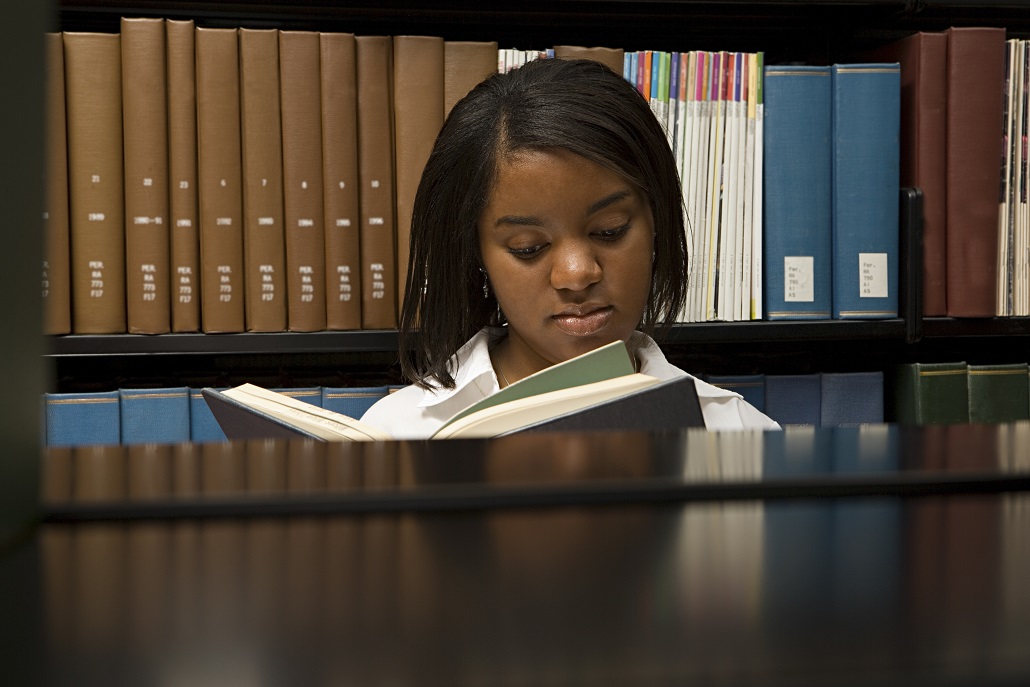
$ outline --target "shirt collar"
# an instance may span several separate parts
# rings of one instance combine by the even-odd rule
[[[487,327],[482,329],[467,342],[453,355],[448,364],[449,370],[453,376],[455,384],[453,388],[436,388],[425,391],[418,407],[423,408],[435,406],[445,402],[457,395],[472,383],[476,383],[486,396],[496,392],[499,388],[489,353],[492,344],[503,335],[503,329]]]

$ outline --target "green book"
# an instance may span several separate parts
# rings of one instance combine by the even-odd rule
[[[895,387],[896,419],[899,424],[916,425],[960,424],[969,422],[969,401],[967,367],[966,362],[950,362],[946,363],[913,363],[900,366]]]
[[[969,422],[974,423],[999,423],[1030,419],[1030,383],[1028,383],[1028,363],[968,365],[968,404]]]
[[[616,341],[545,369],[522,379],[459,412],[449,419],[445,426],[475,412],[504,403],[560,389],[598,382],[635,373],[635,368],[624,342]]]

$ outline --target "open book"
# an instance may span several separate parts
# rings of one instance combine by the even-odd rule
[[[704,426],[693,380],[688,377],[665,381],[636,372],[624,343],[618,341],[528,376],[451,417],[431,438],[478,438],[499,436],[520,431],[610,429],[673,429]],[[390,440],[389,434],[364,422],[249,384],[222,391],[206,388],[201,392],[228,439],[308,437],[328,441]]]

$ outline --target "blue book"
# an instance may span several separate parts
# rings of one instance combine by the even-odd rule
[[[388,386],[375,386],[373,387],[322,387],[322,407],[359,420],[367,410],[376,402],[388,394]]]
[[[189,393],[190,405],[190,440],[197,443],[220,442],[227,441],[225,434],[221,428],[203,397],[200,388],[191,388]]]
[[[900,66],[896,63],[836,64],[832,69],[833,96],[832,117],[833,147],[833,258],[832,271],[833,317],[839,319],[881,319],[898,317],[899,248],[900,126]]]
[[[749,375],[708,375],[705,380],[715,386],[738,393],[751,405],[761,412],[765,412],[765,380],[763,374],[753,374]]]
[[[831,75],[829,67],[805,66],[765,67],[764,86],[763,250],[765,317],[769,319],[829,319],[831,315],[831,260],[832,238],[831,189]]]
[[[49,446],[119,445],[120,441],[120,399],[118,391],[88,393],[49,393],[45,395],[45,409],[47,442]]]
[[[796,375],[765,375],[765,414],[782,426],[799,425],[819,426],[821,419],[821,386],[820,373]]]
[[[836,373],[821,373],[821,406],[820,425],[825,426],[835,426],[884,423],[884,377],[882,371],[868,372]]]
[[[121,420],[121,443],[125,445],[147,443],[175,443],[190,441],[190,424],[189,391],[187,387],[140,389],[119,389]]]

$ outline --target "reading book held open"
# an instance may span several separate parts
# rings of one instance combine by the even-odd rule
[[[484,438],[524,431],[550,431],[604,429],[675,429],[704,426],[693,380],[688,377],[665,381],[635,372],[624,343],[618,341],[536,373],[467,408],[449,419],[431,438]],[[390,440],[392,436],[364,422],[247,383],[224,391],[205,388],[202,393],[228,439],[308,437],[328,441]]]

